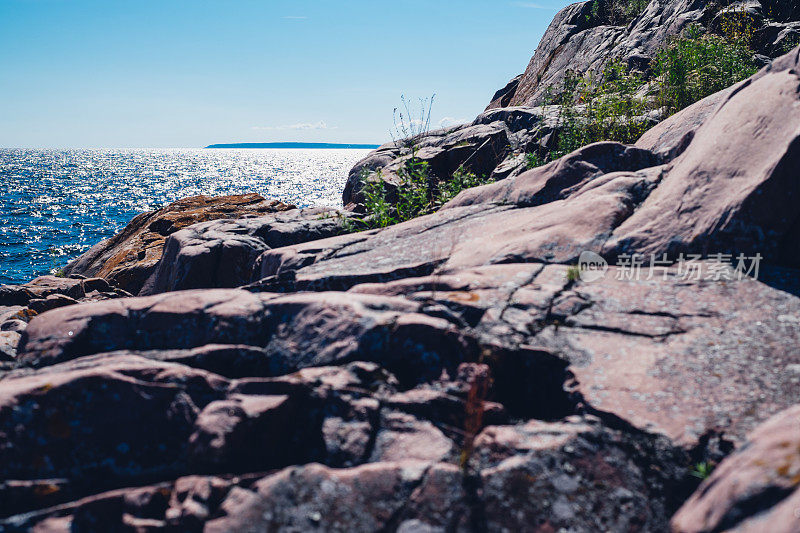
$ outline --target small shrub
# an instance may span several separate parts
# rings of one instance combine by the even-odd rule
[[[460,168],[447,180],[438,182],[430,175],[428,163],[412,156],[397,174],[401,180],[396,189],[396,199],[394,203],[390,198],[389,188],[379,175],[375,180],[368,179],[368,172],[362,174],[362,192],[367,216],[359,221],[365,229],[380,228],[406,221],[435,211],[442,205],[452,199],[463,190],[489,182],[489,179],[476,176],[473,172]],[[351,231],[356,226],[350,225]]]
[[[433,198],[433,192],[428,163],[412,156],[398,172],[401,182],[397,189],[396,215],[399,223],[430,212],[431,205]]]
[[[654,62],[654,73],[658,79],[658,98],[660,105],[670,113],[679,111],[707,96],[726,88],[753,75],[757,70],[753,60],[753,53],[743,42],[705,33],[697,26],[691,26],[683,36],[679,37],[659,53]]]
[[[702,480],[706,479],[710,476],[713,471],[715,466],[713,463],[704,461],[696,464],[691,470],[690,474],[695,477]]]
[[[560,116],[561,127],[558,134],[557,147],[549,157],[555,159],[588,144],[601,141],[614,141],[633,144],[650,126],[642,117],[650,110],[647,100],[637,94],[645,82],[638,74],[629,72],[621,60],[615,60],[608,65],[601,76],[597,77],[592,74],[581,76],[568,75],[565,79],[561,92],[556,101],[561,105]]]
[[[800,34],[793,34],[787,38],[783,45],[781,50],[782,54],[788,53],[798,46],[800,43]]]
[[[723,13],[720,17],[721,21],[720,28],[723,37],[728,41],[749,47],[752,46],[753,39],[757,26],[756,22],[747,11],[744,7],[736,7],[734,6]]]
[[[440,183],[438,192],[437,203],[440,206],[455,198],[458,194],[464,190],[485,184],[492,180],[478,176],[473,172],[467,171],[461,166],[453,175],[450,180]]]
[[[392,214],[392,209],[387,197],[386,183],[380,177],[380,172],[377,180],[368,180],[362,174],[362,192],[364,199],[364,205],[369,215],[368,219],[363,220],[367,228],[381,228],[395,223],[395,218]]]
[[[67,276],[63,267],[59,267],[52,270],[51,273],[53,276],[61,278],[65,278]]]
[[[544,157],[535,152],[530,152],[532,153],[527,153],[525,157],[526,167],[528,170],[542,166],[550,161],[550,154],[548,154]]]

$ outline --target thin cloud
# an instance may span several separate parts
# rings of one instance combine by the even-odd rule
[[[518,7],[534,9],[546,10],[550,10],[554,8],[552,8],[541,4],[530,2],[513,2],[512,5]]]
[[[320,130],[337,129],[337,126],[329,126],[323,120],[315,123],[300,123],[288,125],[270,126],[253,126],[252,130]]]
[[[463,124],[467,122],[467,119],[463,118],[445,117],[438,122],[439,127],[446,127]]]
[[[293,20],[305,20],[309,17],[305,16],[283,16],[282,19]]]

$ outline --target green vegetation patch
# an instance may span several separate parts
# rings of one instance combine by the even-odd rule
[[[595,0],[592,4],[592,16],[596,19],[615,26],[624,26],[628,24],[641,14],[646,8],[650,0]]]
[[[447,180],[438,180],[430,175],[428,163],[412,155],[398,173],[401,182],[395,187],[388,185],[378,173],[375,179],[369,179],[369,173],[362,174],[362,192],[364,205],[367,216],[356,221],[359,227],[349,227],[351,231],[382,228],[435,212],[444,204],[457,196],[461,191],[490,182],[491,180],[460,168]]]
[[[680,37],[674,40],[658,54],[654,62],[653,70],[658,82],[658,102],[670,114],[681,110],[699,100],[726,88],[755,74],[757,67],[753,60],[753,52],[747,47],[745,39],[733,39],[702,32],[698,26],[692,26]]]

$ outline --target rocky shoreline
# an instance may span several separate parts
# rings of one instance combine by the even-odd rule
[[[94,247],[64,270],[66,277],[44,276],[21,286],[0,286],[0,531],[681,531],[798,531],[800,524],[800,217],[800,48],[795,48],[741,83],[709,97],[651,128],[635,145],[597,142],[530,171],[513,154],[547,138],[555,127],[547,106],[492,108],[469,125],[431,134],[418,142],[416,153],[443,177],[466,165],[497,180],[463,192],[436,212],[391,227],[351,232],[360,203],[357,177],[378,170],[389,183],[404,149],[397,142],[377,149],[353,170],[341,210],[300,209],[253,195],[187,199],[135,218],[122,233]],[[600,279],[587,279],[576,265],[584,251],[596,252],[611,264]],[[738,256],[761,260],[759,275],[741,276],[736,269]],[[504,94],[526,95],[527,74]],[[586,3],[567,8],[554,23],[585,7]]]

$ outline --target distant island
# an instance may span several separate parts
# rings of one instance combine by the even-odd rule
[[[324,143],[279,142],[273,143],[242,143],[214,144],[206,146],[205,148],[274,148],[305,148],[328,149],[374,149],[379,147],[379,145],[373,144],[346,144]]]

